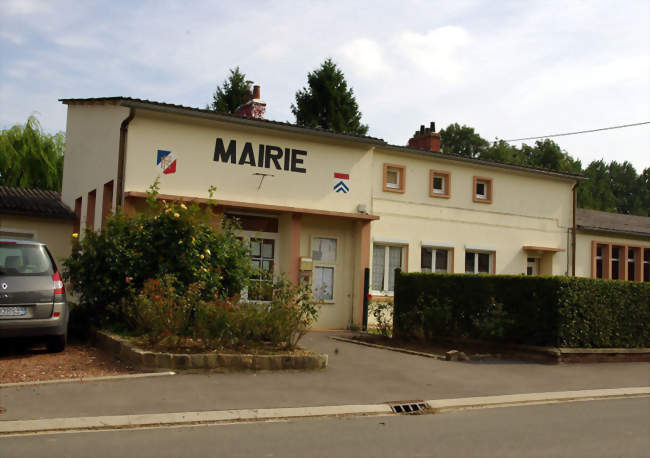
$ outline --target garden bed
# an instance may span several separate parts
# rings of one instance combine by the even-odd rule
[[[256,349],[256,353],[213,352],[197,353],[178,353],[164,352],[141,348],[133,340],[103,331],[97,331],[95,335],[96,346],[137,367],[152,370],[207,370],[223,372],[283,370],[317,370],[327,368],[328,355],[314,353],[299,349],[288,351]]]

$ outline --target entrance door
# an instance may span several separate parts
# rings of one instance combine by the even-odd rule
[[[535,276],[539,275],[539,259],[534,257],[528,257],[527,260],[527,269],[526,274],[530,276]]]

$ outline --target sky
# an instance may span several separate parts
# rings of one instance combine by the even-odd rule
[[[66,108],[58,98],[127,96],[203,108],[235,65],[261,88],[262,99],[267,103],[266,119],[295,122],[291,109],[296,91],[306,86],[307,74],[331,56],[340,67],[352,87],[370,135],[404,146],[415,130],[434,121],[439,130],[454,122],[471,126],[488,141],[561,133],[650,121],[650,4],[647,0],[585,1],[481,1],[467,0],[333,1],[117,1],[0,0],[0,129],[23,123],[34,112],[47,133],[65,130]],[[565,150],[586,165],[593,160],[631,162],[639,172],[650,165],[650,124],[642,126],[553,139]]]

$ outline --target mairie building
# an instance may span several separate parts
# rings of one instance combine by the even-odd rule
[[[62,199],[76,213],[76,231],[103,226],[109,213],[119,207],[136,213],[145,207],[146,190],[159,178],[161,199],[206,202],[212,186],[219,216],[239,218],[242,236],[250,242],[252,264],[294,280],[309,280],[323,302],[317,328],[336,329],[362,325],[366,288],[375,300],[389,300],[393,294],[395,269],[411,272],[436,272],[532,275],[575,275],[648,281],[650,253],[650,218],[640,217],[632,231],[619,230],[625,224],[611,223],[609,228],[590,227],[581,232],[576,207],[576,189],[583,178],[577,175],[480,160],[440,152],[440,137],[432,123],[428,128],[421,126],[405,146],[392,145],[378,138],[342,134],[263,119],[264,106],[256,86],[252,98],[234,115],[126,97],[63,99],[68,109]]]

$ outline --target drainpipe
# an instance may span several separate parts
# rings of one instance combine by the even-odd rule
[[[575,277],[576,259],[576,220],[577,198],[577,190],[579,183],[577,180],[572,189],[573,197],[573,210],[572,233],[571,243],[572,265],[571,269],[572,273],[572,276]]]
[[[120,128],[119,150],[118,157],[117,183],[116,198],[116,207],[123,207],[124,203],[124,181],[125,173],[126,151],[126,143],[129,124],[135,115],[135,108],[130,108],[129,115],[122,122]]]

